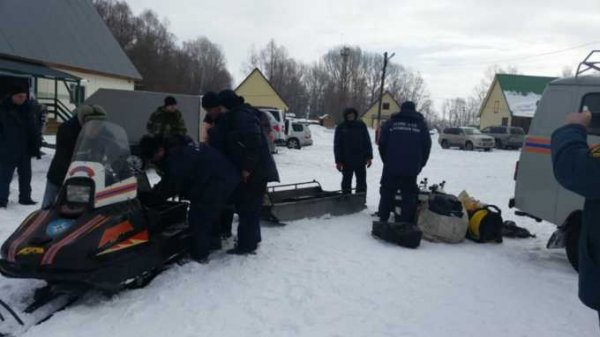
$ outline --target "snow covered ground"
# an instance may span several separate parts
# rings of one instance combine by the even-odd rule
[[[481,200],[501,206],[506,217],[529,229],[539,237],[531,240],[506,240],[502,245],[480,245],[468,242],[452,245],[423,242],[418,250],[409,250],[377,241],[370,236],[371,216],[378,204],[378,184],[382,166],[378,159],[369,171],[368,210],[356,215],[297,221],[284,228],[263,228],[263,244],[255,257],[233,257],[220,253],[214,255],[208,265],[188,264],[174,267],[158,277],[145,289],[124,292],[110,299],[92,293],[72,307],[43,324],[26,331],[25,336],[228,336],[440,336],[446,337],[485,336],[579,336],[598,336],[597,315],[580,304],[577,298],[577,277],[567,261],[563,251],[546,251],[545,244],[554,227],[513,216],[506,206],[514,188],[512,177],[518,151],[495,151],[490,153],[443,150],[435,143],[430,163],[423,174],[431,182],[447,181],[447,191],[457,193],[464,189]],[[316,145],[300,150],[281,149],[276,157],[283,183],[319,180],[326,189],[338,189],[341,176],[335,169],[332,156],[333,131],[311,126]],[[40,282],[0,278],[0,297],[20,309],[26,307],[27,297]],[[14,204],[18,192],[14,182],[9,210],[0,210],[0,241],[4,241],[32,209]],[[50,155],[34,163],[34,197],[41,201]]]

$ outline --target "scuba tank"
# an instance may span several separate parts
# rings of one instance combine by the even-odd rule
[[[485,206],[469,213],[469,225],[467,233],[467,238],[478,243],[487,243],[489,242],[502,243],[503,239],[502,237],[503,221],[501,214],[501,210],[496,206],[490,205]]]

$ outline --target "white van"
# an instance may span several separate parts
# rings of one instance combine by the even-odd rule
[[[566,248],[567,255],[571,264],[577,269],[578,253],[578,243],[584,199],[560,186],[554,177],[551,156],[551,136],[554,131],[565,124],[566,117],[570,112],[581,111],[585,105],[593,114],[593,120],[589,140],[590,144],[600,144],[600,77],[580,76],[584,72],[591,69],[600,70],[599,63],[589,63],[590,57],[595,53],[591,53],[588,57],[580,66],[576,77],[555,80],[548,85],[540,100],[516,168],[515,177],[516,181],[515,196],[510,202],[509,206],[518,209],[517,214],[531,217],[539,221],[544,220],[551,223],[559,225],[558,229],[550,239],[548,243],[548,248]]]

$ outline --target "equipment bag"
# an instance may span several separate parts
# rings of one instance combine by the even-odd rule
[[[436,193],[431,196],[430,200],[422,203],[418,217],[418,227],[422,230],[424,239],[434,242],[458,243],[464,240],[469,224],[468,215],[464,210],[461,202],[454,196],[446,194]]]
[[[416,225],[409,223],[405,223],[401,222],[395,223],[381,222],[377,221],[373,222],[372,235],[385,241],[399,245],[403,247],[415,249],[419,246],[422,237],[422,233]]]
[[[488,205],[470,213],[469,227],[467,233],[467,238],[479,243],[486,243],[490,242],[501,243],[503,240],[502,234],[503,228],[503,220],[501,214],[501,210],[496,206]]]

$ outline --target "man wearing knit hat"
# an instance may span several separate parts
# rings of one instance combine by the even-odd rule
[[[147,130],[149,134],[162,136],[167,138],[173,136],[185,136],[187,133],[187,129],[182,114],[177,108],[177,102],[175,98],[171,96],[167,96],[164,101],[164,105],[160,107],[151,115],[147,125]]]
[[[31,180],[32,176],[31,157],[40,157],[41,141],[41,131],[36,116],[36,103],[29,99],[29,88],[24,85],[19,85],[12,88],[11,93],[5,100],[0,103],[0,208],[7,208],[10,185],[16,168],[19,178],[19,203],[23,205],[32,205],[36,203],[31,198]]]
[[[47,181],[46,188],[42,205],[43,209],[51,207],[59,193],[70,164],[79,134],[84,124],[93,120],[106,120],[107,115],[104,109],[98,105],[80,105],[75,111],[75,115],[70,119],[59,127],[56,138],[56,151],[49,168],[47,175]]]
[[[220,118],[223,111],[222,110],[218,96],[215,92],[208,92],[202,96],[202,108],[206,111],[206,115],[203,121],[202,134],[202,142],[208,142],[208,137],[210,128],[213,127],[217,120]]]

